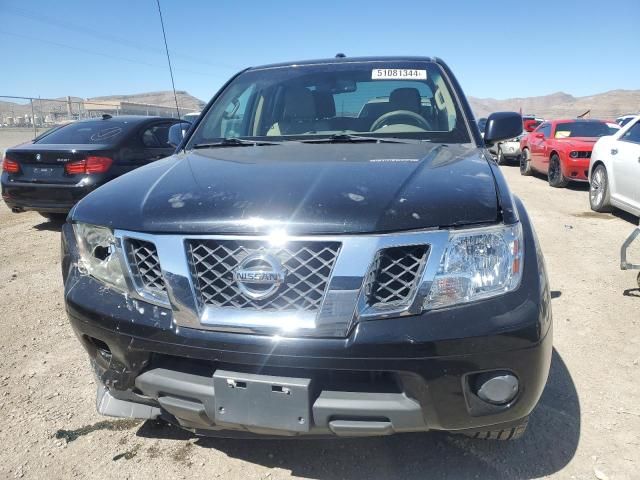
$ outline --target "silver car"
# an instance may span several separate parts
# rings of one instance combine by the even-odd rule
[[[520,140],[528,132],[523,132],[517,137],[501,142],[496,145],[496,151],[495,153],[497,164],[502,165],[513,162],[518,162],[521,154],[520,145]]]

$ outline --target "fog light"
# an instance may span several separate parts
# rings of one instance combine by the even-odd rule
[[[519,384],[518,380],[514,375],[507,373],[502,374],[486,374],[481,376],[478,380],[479,387],[477,391],[478,397],[487,402],[494,404],[505,404],[514,399],[518,392]]]

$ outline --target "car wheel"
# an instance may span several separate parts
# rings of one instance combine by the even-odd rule
[[[507,162],[506,161],[502,152],[502,150],[499,146],[497,152],[496,158],[497,156],[497,160],[496,160],[498,165],[503,165]]]
[[[589,193],[589,198],[591,209],[597,212],[611,212],[610,197],[610,193],[608,183],[608,177],[606,169],[604,165],[598,165],[593,171],[591,177]]]
[[[548,174],[548,179],[549,185],[555,188],[559,188],[566,187],[569,182],[563,174],[561,168],[559,156],[557,154],[553,154],[550,160]]]
[[[41,216],[45,218],[51,222],[58,223],[64,223],[66,219],[67,215],[68,214],[62,213],[40,212],[38,212]]]
[[[528,416],[518,425],[514,427],[502,429],[483,431],[466,434],[465,435],[476,439],[497,440],[516,440],[522,437],[526,430],[528,423]]]
[[[528,176],[532,175],[532,168],[530,164],[529,150],[525,148],[521,153],[519,162],[521,175]]]

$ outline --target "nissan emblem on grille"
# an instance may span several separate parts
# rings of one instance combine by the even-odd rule
[[[234,273],[234,277],[237,284],[242,293],[248,297],[255,300],[268,298],[276,292],[285,279],[285,272],[279,260],[274,256],[261,252],[257,252],[249,255],[242,260]]]

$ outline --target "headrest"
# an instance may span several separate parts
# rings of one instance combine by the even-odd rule
[[[389,101],[394,110],[408,110],[416,113],[420,113],[421,99],[419,92],[416,88],[399,88],[392,91],[389,98]]]
[[[332,118],[336,116],[336,111],[334,99],[332,94],[328,92],[321,92],[317,91],[313,93],[315,102],[315,106],[318,118]]]
[[[291,87],[286,90],[284,96],[284,102],[283,119],[311,119],[316,117],[316,107],[312,92],[304,87],[299,87]]]

